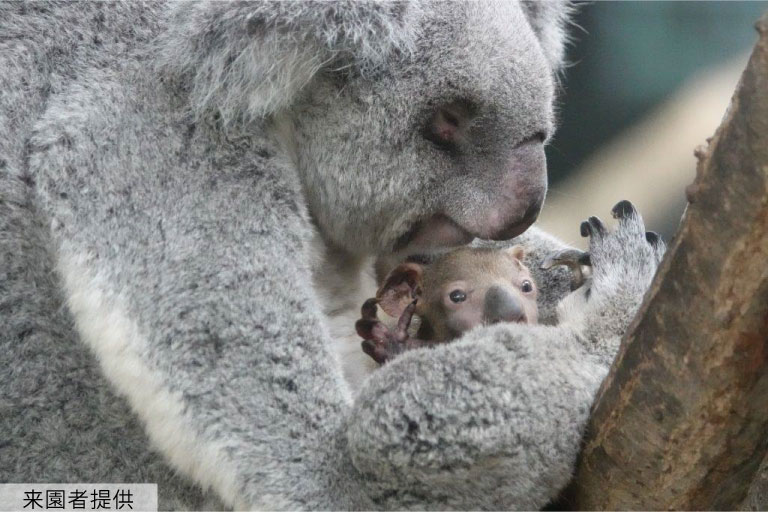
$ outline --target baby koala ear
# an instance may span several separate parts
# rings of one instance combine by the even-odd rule
[[[508,254],[521,262],[523,261],[526,254],[523,247],[519,245],[516,245],[511,247],[503,250]]]
[[[421,284],[423,272],[423,267],[415,263],[403,263],[391,271],[385,279],[383,284],[377,292],[376,297],[379,307],[388,315],[392,317],[398,318],[409,304],[420,297],[421,293]]]

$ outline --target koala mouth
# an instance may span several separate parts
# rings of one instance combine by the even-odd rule
[[[469,244],[476,237],[460,226],[450,218],[442,214],[437,214],[426,220],[416,223],[411,229],[398,239],[393,248],[393,252],[428,253],[439,249]]]

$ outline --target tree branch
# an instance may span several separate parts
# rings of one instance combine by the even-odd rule
[[[706,150],[696,151],[699,158],[696,181],[687,189],[689,204],[681,225],[641,309],[629,329],[615,363],[598,396],[568,501],[578,509],[717,509],[738,507],[768,450],[768,210],[768,14],[756,26],[761,34],[724,120]]]

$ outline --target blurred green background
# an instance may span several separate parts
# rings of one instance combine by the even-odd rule
[[[696,110],[715,110],[710,116],[712,127],[703,132],[711,135],[724,111],[749,51],[757,38],[754,23],[768,8],[768,2],[646,2],[623,1],[579,4],[570,32],[572,41],[567,52],[569,67],[565,70],[559,102],[559,128],[547,151],[552,192],[547,200],[547,204],[561,202],[559,185],[563,185],[562,193],[578,204],[573,195],[584,194],[583,202],[588,202],[589,191],[581,191],[575,183],[583,167],[600,167],[589,160],[623,136],[625,146],[637,149],[646,143],[650,154],[661,143],[652,136],[663,128],[654,129],[652,124],[633,139],[624,135],[635,126],[656,114],[660,123],[699,123]],[[687,175],[683,178],[672,176],[678,171],[666,170],[651,186],[665,187],[665,177],[669,176],[669,186],[680,188],[659,207],[669,211],[657,212],[657,228],[669,237],[674,231],[685,204],[682,181],[690,182],[695,165],[693,150],[696,144],[705,143],[706,135],[682,135],[686,130],[672,130],[672,134],[681,133],[680,141],[686,164],[649,161],[648,166],[669,165]],[[616,201],[636,192],[628,176],[620,185],[614,183]],[[686,87],[694,89],[711,91],[700,100],[700,105],[686,103]],[[736,62],[730,69],[697,81],[696,77],[729,61]],[[689,116],[682,111],[665,117],[656,111],[674,108],[677,104],[692,111]],[[643,185],[642,171],[632,170],[634,174],[639,186]],[[620,144],[616,146],[614,153],[621,156]],[[715,89],[714,82],[729,84]],[[639,157],[628,153],[627,160]],[[577,225],[578,219],[566,220]]]
[[[683,84],[686,79],[700,69],[728,59],[749,49],[756,40],[754,23],[768,8],[768,2],[715,1],[711,2],[662,2],[608,1],[580,4],[571,31],[573,41],[568,52],[569,68],[565,71],[560,109],[560,126],[548,154],[551,182],[555,182],[579,165],[590,153],[615,134],[634,122]]]

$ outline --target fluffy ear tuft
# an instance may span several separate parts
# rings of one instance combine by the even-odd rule
[[[538,38],[545,55],[554,71],[559,71],[564,62],[565,48],[568,41],[566,27],[575,8],[569,0],[523,0],[521,4],[531,26]]]
[[[321,68],[331,63],[336,67],[356,67],[362,74],[374,70],[395,52],[410,53],[415,43],[421,12],[418,6],[399,2],[380,3],[368,2],[305,2],[262,1],[250,3],[209,2],[195,3],[179,2],[169,17],[167,31],[159,38],[155,56],[159,73],[174,79],[188,94],[189,108],[196,117],[212,110],[218,113],[225,124],[242,119],[261,118],[290,105],[300,90],[307,85]]]

